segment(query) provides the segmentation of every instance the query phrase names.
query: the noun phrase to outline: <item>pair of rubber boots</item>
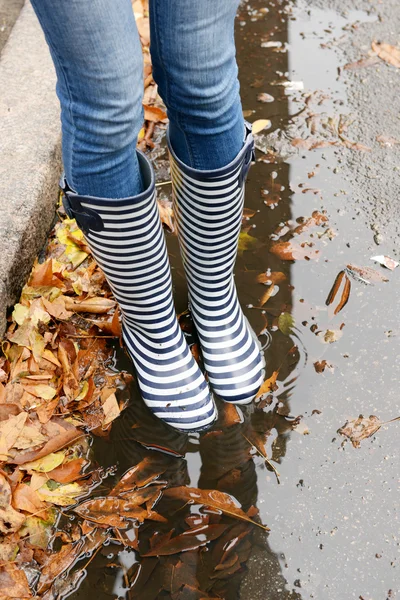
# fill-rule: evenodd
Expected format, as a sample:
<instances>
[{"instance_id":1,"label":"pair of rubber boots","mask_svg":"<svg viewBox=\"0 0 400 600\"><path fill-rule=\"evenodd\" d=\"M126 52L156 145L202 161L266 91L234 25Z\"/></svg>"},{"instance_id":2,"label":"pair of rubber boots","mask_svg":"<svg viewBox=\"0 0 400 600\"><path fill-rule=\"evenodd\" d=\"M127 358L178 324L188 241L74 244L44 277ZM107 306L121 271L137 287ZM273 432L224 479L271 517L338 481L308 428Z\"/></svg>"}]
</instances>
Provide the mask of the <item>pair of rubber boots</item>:
<instances>
[{"instance_id":1,"label":"pair of rubber boots","mask_svg":"<svg viewBox=\"0 0 400 600\"><path fill-rule=\"evenodd\" d=\"M153 168L144 154L137 152L145 191L135 197L123 199L108 199L77 195L64 184L64 206L69 217L76 219L97 262L102 269L121 309L124 341L135 366L139 385L144 402L155 415L174 428L184 432L201 431L210 427L217 417L216 406L206 381L191 353L178 323L173 302L170 269L164 235L158 211ZM211 171L198 171L187 166L178 159L169 144L174 201L174 210L188 287L191 312L201 345L203 360L212 390L225 401L244 405L252 401L263 380L264 363L259 344L242 312L237 296L233 273L242 218L245 179L254 155L252 132L248 131L243 147L237 158L224 168Z\"/></svg>"}]
</instances>

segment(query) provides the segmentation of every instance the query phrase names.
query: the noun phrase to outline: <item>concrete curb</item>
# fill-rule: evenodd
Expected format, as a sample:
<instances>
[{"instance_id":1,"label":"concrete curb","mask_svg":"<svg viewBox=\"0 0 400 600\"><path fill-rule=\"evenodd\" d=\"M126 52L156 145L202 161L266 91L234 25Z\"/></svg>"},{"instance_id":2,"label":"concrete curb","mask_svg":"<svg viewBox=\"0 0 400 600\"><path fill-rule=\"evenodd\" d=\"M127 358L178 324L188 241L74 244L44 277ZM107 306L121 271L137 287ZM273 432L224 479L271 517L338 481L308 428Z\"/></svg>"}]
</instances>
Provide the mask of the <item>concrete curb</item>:
<instances>
[{"instance_id":1,"label":"concrete curb","mask_svg":"<svg viewBox=\"0 0 400 600\"><path fill-rule=\"evenodd\" d=\"M60 169L60 132L59 107L55 92L55 73L44 37L31 5L27 3L22 10L0 57L0 209L0 336L4 332L6 321L6 311L18 298L22 286L26 281L35 258L43 245L54 217L57 194L57 186Z\"/></svg>"}]
</instances>

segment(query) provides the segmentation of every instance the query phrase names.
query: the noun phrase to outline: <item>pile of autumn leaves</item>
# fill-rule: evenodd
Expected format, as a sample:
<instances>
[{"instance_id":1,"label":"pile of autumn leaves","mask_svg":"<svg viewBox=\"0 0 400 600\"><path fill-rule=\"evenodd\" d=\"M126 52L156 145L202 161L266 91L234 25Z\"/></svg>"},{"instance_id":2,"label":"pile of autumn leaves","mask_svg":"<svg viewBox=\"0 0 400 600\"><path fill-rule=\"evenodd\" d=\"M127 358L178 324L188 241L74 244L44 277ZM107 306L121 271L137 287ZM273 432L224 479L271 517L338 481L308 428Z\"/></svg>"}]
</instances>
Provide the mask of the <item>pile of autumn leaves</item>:
<instances>
[{"instance_id":1,"label":"pile of autumn leaves","mask_svg":"<svg viewBox=\"0 0 400 600\"><path fill-rule=\"evenodd\" d=\"M57 224L48 246L46 261L36 264L15 308L2 347L0 362L0 586L2 598L31 598L33 591L47 600L74 589L83 573L83 567L60 579L79 559L96 551L110 538L137 550L137 529L145 520L165 523L166 519L154 509L163 495L211 507L251 526L253 522L228 494L180 488L166 489L167 483L157 481L166 468L160 468L160 458L148 457L132 467L106 497L93 497L92 491L103 482L105 474L101 468L91 468L89 434L105 436L123 408L115 393L128 385L133 377L107 368L113 349L108 343L110 337L118 341L120 330L118 310L101 271L91 256L80 231L73 220L65 219ZM165 548L150 548L149 553L173 554L187 547L199 547L199 533L207 543L227 531L227 526L202 523L199 532L196 523L191 525L183 540L175 539L162 540ZM80 518L69 533L56 530L60 512L71 509ZM58 536L63 545L56 552L54 542Z\"/></svg>"}]
</instances>

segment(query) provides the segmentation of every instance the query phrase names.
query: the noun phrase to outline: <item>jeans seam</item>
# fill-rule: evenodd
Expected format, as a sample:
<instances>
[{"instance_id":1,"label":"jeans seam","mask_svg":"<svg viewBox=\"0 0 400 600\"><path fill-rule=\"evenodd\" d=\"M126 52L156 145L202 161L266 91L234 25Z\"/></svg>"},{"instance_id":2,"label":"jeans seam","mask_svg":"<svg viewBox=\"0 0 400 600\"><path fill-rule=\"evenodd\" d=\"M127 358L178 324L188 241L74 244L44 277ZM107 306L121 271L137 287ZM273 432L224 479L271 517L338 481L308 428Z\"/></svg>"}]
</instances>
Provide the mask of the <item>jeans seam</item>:
<instances>
[{"instance_id":1,"label":"jeans seam","mask_svg":"<svg viewBox=\"0 0 400 600\"><path fill-rule=\"evenodd\" d=\"M164 64L162 50L161 37L159 33L158 12L158 0L152 0L153 2L154 9L153 13L154 17L154 30L156 34L157 41L157 45L158 61L162 68L164 72L164 76L166 85L166 97L165 99L168 111L168 107L170 98L170 88L168 76L168 72ZM182 127L181 121L178 114L177 122L176 124L182 132L184 138L188 154L192 163L189 167L194 165L194 161L193 152L188 140L187 134Z\"/></svg>"},{"instance_id":2,"label":"jeans seam","mask_svg":"<svg viewBox=\"0 0 400 600\"><path fill-rule=\"evenodd\" d=\"M76 127L73 110L72 111L73 102L73 98L65 68L55 47L52 41L47 28L44 23L45 22L41 14L37 3L35 3L35 12L42 17L41 20L41 26L46 35L46 40L53 53L53 55L57 61L59 67L63 77L65 85L68 95L68 111L70 114L71 120L73 127L73 138L71 152L71 180L73 180L72 172L74 171L74 149L75 145L76 137L75 133L77 128ZM73 181L67 183L73 188L75 187Z\"/></svg>"}]
</instances>

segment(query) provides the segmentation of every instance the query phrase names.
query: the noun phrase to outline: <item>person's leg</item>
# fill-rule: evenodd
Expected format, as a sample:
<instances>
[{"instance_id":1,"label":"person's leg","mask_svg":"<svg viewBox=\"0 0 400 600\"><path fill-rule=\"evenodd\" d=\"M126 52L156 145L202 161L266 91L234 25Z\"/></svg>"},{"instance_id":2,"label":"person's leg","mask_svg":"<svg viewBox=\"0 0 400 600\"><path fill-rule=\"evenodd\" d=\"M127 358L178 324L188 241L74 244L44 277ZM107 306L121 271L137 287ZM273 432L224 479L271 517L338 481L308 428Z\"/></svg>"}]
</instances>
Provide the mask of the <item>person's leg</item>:
<instances>
[{"instance_id":1,"label":"person's leg","mask_svg":"<svg viewBox=\"0 0 400 600\"><path fill-rule=\"evenodd\" d=\"M244 125L235 57L234 24L238 0L150 0L151 53L153 66L153 74L168 110L170 139L173 148L180 160L189 166L202 170L220 168L231 162L242 148L244 137Z\"/></svg>"},{"instance_id":2,"label":"person's leg","mask_svg":"<svg viewBox=\"0 0 400 600\"><path fill-rule=\"evenodd\" d=\"M34 0L34 5L45 32L55 62L58 78L58 94L62 104L63 152L66 175L64 182L64 206L69 217L76 219L97 262L103 270L122 312L123 338L136 369L138 383L145 403L155 415L173 427L187 432L205 429L215 420L216 410L206 382L188 347L177 320L173 302L170 269L163 231L157 207L154 172L148 159L136 150L136 137L142 122L142 54L130 0Z\"/></svg>"},{"instance_id":3,"label":"person's leg","mask_svg":"<svg viewBox=\"0 0 400 600\"><path fill-rule=\"evenodd\" d=\"M155 77L168 110L170 125L168 136L175 211L180 245L187 279L191 311L200 341L205 366L212 387L224 400L240 404L251 403L262 382L264 361L256 336L243 315L237 296L233 273L242 218L245 179L253 156L254 144L250 130L245 130L239 95L233 29L238 0L150 0L152 24L151 47Z\"/></svg>"},{"instance_id":4,"label":"person's leg","mask_svg":"<svg viewBox=\"0 0 400 600\"><path fill-rule=\"evenodd\" d=\"M140 42L130 0L31 0L44 32L57 72L57 93L61 104L63 161L68 185L79 193L111 198L121 198L141 193L141 181L136 152L137 135L142 125L143 63Z\"/></svg>"}]
</instances>

